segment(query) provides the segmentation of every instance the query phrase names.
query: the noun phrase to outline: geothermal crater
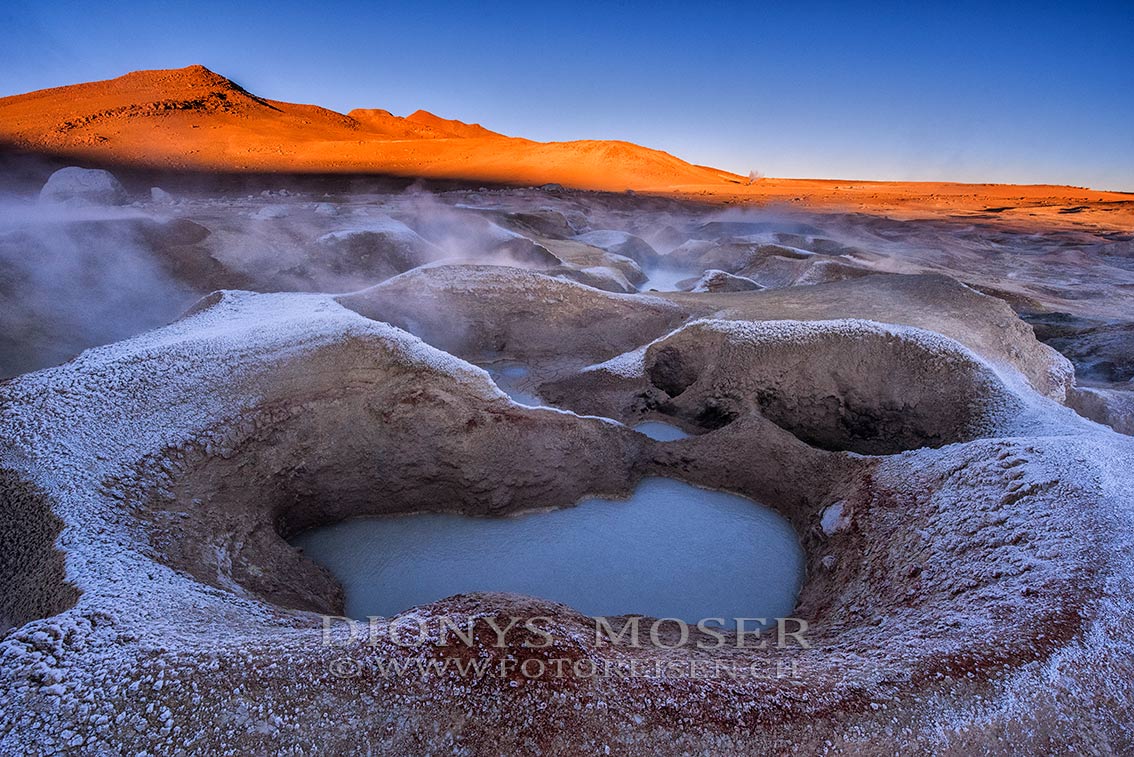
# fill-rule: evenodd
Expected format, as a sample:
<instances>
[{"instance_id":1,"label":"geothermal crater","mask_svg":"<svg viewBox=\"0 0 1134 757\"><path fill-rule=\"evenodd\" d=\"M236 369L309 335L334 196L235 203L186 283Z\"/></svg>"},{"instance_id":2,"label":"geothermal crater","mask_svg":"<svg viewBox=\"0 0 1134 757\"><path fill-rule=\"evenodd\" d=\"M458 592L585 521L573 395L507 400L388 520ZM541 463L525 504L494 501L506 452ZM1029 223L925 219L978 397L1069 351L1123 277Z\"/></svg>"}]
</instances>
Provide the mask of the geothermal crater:
<instances>
[{"instance_id":1,"label":"geothermal crater","mask_svg":"<svg viewBox=\"0 0 1134 757\"><path fill-rule=\"evenodd\" d=\"M368 744L377 752L514 753L849 752L1074 751L1090 743L1129 748L1131 659L1131 439L1096 421L1120 423L1121 389L1086 408L1072 362L1039 340L1008 302L960 282L982 273L941 245L957 231L944 222L896 229L879 218L727 215L670 200L550 190L351 193L340 199L302 186L260 194L205 194L138 202L137 213L163 219L133 249L161 272L160 294L204 295L182 317L0 384L0 580L3 584L0 743L7 751L46 752L76 738L91 751L163 751L333 753ZM803 619L807 644L748 646L734 629L716 646L705 632L664 625L656 644L626 645L597 634L590 614L685 618L748 615ZM414 644L324 618L367 614L428 629ZM1013 281L1057 307L1042 260ZM955 239L1025 245L1012 229L977 228ZM116 216L82 231L103 242L140 221ZM444 665L477 659L499 672L471 677ZM513 620L520 630L499 642L482 624ZM441 665L419 674L388 675L389 663ZM649 291L678 269L689 291ZM551 641L537 646L523 622L536 618ZM480 627L471 646L444 629ZM22 355L37 356L32 333Z\"/></svg>"},{"instance_id":2,"label":"geothermal crater","mask_svg":"<svg viewBox=\"0 0 1134 757\"><path fill-rule=\"evenodd\" d=\"M693 625L706 618L718 618L715 626L734 627L737 618L759 618L757 625L791 614L802 579L803 562L797 536L789 524L770 510L736 495L702 490L674 480L656 478L643 480L626 500L587 499L570 508L517 514L513 517L475 518L439 513L350 520L301 533L292 540L310 558L328 568L345 586L344 614L353 618L396 615L414 606L473 591L505 591L559 601L591 616L638 614L660 618L680 618Z\"/></svg>"}]
</instances>

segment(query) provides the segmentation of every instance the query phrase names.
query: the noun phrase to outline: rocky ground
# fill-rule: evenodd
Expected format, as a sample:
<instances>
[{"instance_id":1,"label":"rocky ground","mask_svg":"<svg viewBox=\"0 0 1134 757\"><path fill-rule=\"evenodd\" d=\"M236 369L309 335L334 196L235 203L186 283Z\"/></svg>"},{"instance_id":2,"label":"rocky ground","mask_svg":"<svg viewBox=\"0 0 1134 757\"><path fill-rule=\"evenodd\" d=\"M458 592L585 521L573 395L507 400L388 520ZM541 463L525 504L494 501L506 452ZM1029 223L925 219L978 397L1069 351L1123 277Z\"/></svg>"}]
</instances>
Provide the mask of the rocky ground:
<instances>
[{"instance_id":1,"label":"rocky ground","mask_svg":"<svg viewBox=\"0 0 1134 757\"><path fill-rule=\"evenodd\" d=\"M1130 751L1132 715L1132 424L1134 237L1128 229L1064 219L928 218L710 207L672 199L566 190L435 187L430 191L355 179L172 181L152 191L147 176L71 174L11 195L0 235L1 369L13 377L0 388L0 642L0 751L31 753L397 753L1025 753ZM324 636L321 614L342 610L337 581L285 542L297 530L355 515L442 509L483 516L571 504L587 494L624 495L645 475L664 475L749 496L777 509L796 527L809 564L796 615L810 623L810 648L630 648L596 640L589 621L570 608L514 595L466 594L407 611L402 622L546 616L553 645L532 649L528 635L466 647L437 632L419 645ZM529 385L551 408L513 403L481 367L501 360L530 367ZM503 667L505 675L383 674L389 660L422 665L474 659ZM675 423L692 436L659 443L629 429L649 419ZM530 657L614 673L554 675L551 667L517 667Z\"/></svg>"}]
</instances>

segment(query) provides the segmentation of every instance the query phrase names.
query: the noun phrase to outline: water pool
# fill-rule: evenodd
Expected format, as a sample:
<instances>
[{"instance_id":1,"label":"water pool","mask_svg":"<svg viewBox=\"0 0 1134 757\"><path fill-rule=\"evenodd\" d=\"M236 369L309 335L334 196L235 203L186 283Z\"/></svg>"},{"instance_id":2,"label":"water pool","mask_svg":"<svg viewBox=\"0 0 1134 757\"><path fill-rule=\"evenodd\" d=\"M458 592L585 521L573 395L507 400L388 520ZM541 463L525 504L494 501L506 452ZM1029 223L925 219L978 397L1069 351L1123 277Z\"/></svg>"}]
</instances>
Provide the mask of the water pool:
<instances>
[{"instance_id":1,"label":"water pool","mask_svg":"<svg viewBox=\"0 0 1134 757\"><path fill-rule=\"evenodd\" d=\"M678 427L661 421L646 421L633 426L633 430L659 441L671 441L688 438L691 436Z\"/></svg>"},{"instance_id":2,"label":"water pool","mask_svg":"<svg viewBox=\"0 0 1134 757\"><path fill-rule=\"evenodd\" d=\"M530 377L530 369L521 363L507 362L499 362L482 365L489 373L494 383L514 401L523 405L537 407L546 404L540 396L528 386Z\"/></svg>"},{"instance_id":3,"label":"water pool","mask_svg":"<svg viewBox=\"0 0 1134 757\"><path fill-rule=\"evenodd\" d=\"M453 514L427 513L353 519L301 533L291 542L338 577L345 590L348 617L391 616L409 608L460 593L480 591L514 592L563 602L588 615L639 614L696 621L710 617L789 617L803 579L804 559L796 534L786 520L767 507L733 494L702 489L670 479L650 478L643 480L628 500L586 499L575 507L508 517L476 518Z\"/></svg>"}]
</instances>

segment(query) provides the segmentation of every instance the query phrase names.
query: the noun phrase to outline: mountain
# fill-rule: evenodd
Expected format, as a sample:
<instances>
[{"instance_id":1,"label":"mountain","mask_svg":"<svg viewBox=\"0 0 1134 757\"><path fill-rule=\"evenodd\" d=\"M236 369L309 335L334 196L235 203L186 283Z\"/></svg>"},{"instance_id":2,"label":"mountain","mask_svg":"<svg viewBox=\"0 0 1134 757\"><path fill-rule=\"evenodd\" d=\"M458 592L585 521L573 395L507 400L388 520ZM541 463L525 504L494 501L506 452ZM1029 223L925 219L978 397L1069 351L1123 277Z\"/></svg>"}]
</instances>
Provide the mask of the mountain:
<instances>
[{"instance_id":1,"label":"mountain","mask_svg":"<svg viewBox=\"0 0 1134 757\"><path fill-rule=\"evenodd\" d=\"M152 167L229 171L358 172L524 184L556 183L579 188L621 190L671 189L682 186L739 185L743 178L720 170L693 165L663 152L624 142L593 140L543 143L501 135L482 126L443 118L422 110L402 118L380 109L356 109L345 115L322 107L270 100L254 95L230 80L200 65L171 70L136 71L115 79L67 86L0 98L0 139L16 147L86 159Z\"/></svg>"},{"instance_id":2,"label":"mountain","mask_svg":"<svg viewBox=\"0 0 1134 757\"><path fill-rule=\"evenodd\" d=\"M353 119L368 132L382 135L391 139L434 139L503 137L504 135L489 130L478 124L470 124L457 120L443 118L421 109L406 117L398 117L383 109L356 109L348 112L347 117Z\"/></svg>"}]
</instances>

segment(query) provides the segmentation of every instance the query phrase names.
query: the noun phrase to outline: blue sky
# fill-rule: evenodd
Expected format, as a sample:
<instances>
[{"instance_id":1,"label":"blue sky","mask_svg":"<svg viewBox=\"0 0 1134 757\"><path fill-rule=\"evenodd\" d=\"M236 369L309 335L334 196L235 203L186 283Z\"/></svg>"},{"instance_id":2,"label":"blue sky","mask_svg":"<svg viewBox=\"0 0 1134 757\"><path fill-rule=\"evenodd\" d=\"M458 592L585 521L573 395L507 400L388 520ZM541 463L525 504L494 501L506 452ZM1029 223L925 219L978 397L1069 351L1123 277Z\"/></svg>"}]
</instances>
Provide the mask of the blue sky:
<instances>
[{"instance_id":1,"label":"blue sky","mask_svg":"<svg viewBox=\"0 0 1134 757\"><path fill-rule=\"evenodd\" d=\"M534 139L615 138L664 149L685 159L745 173L754 168L772 176L1059 183L1134 191L1134 1L1090 3L800 3L632 2L524 4L293 2L29 2L9 0L0 10L0 95L116 76L131 70L203 64L267 98L321 104L337 110L376 106L403 115L420 108Z\"/></svg>"}]
</instances>

